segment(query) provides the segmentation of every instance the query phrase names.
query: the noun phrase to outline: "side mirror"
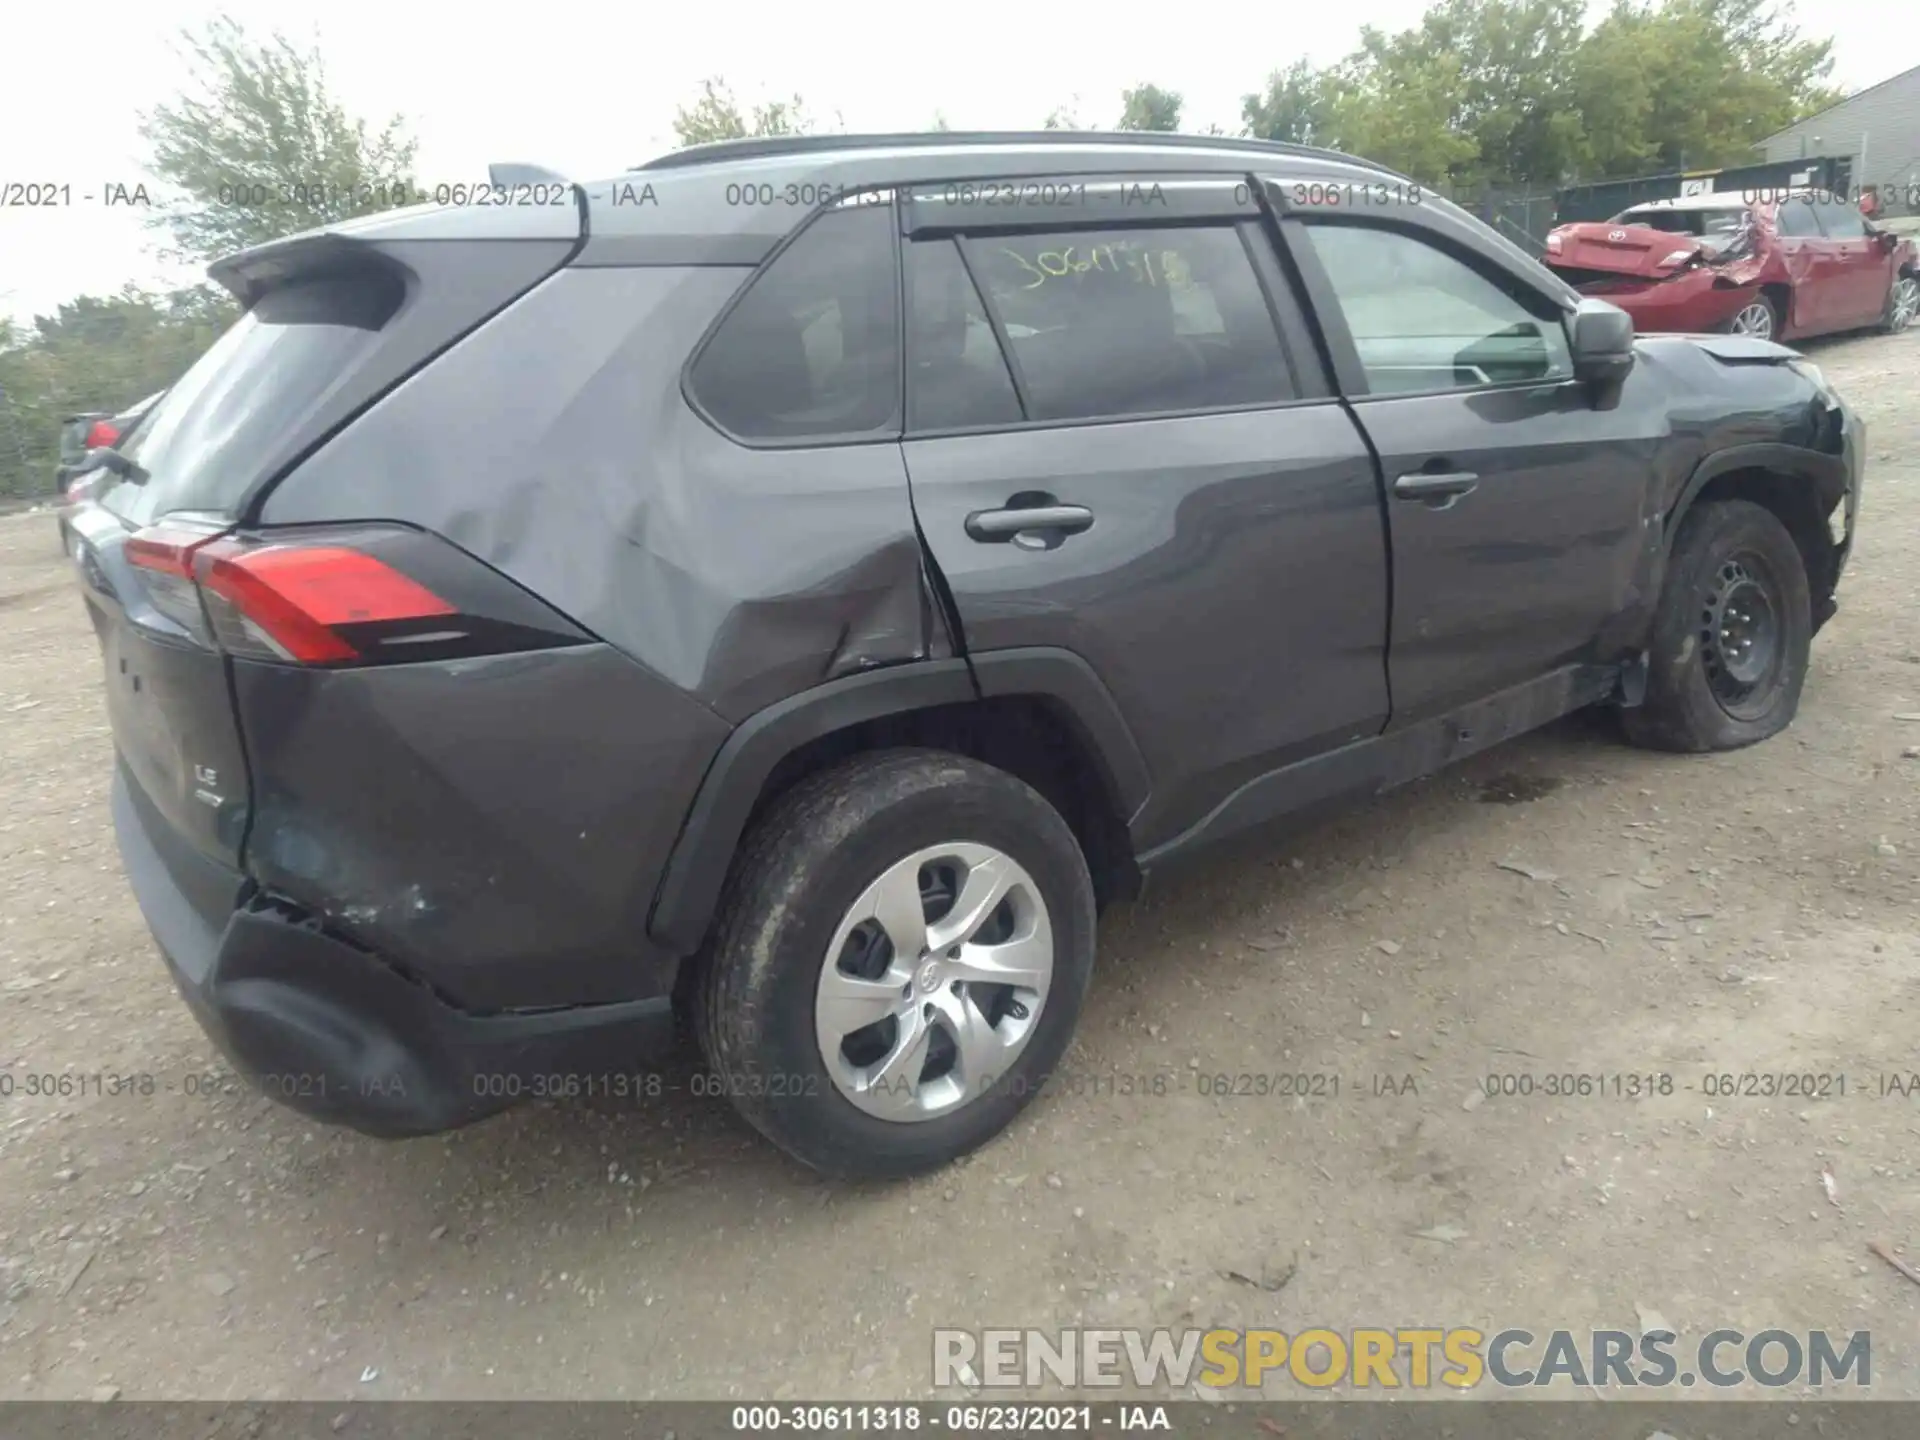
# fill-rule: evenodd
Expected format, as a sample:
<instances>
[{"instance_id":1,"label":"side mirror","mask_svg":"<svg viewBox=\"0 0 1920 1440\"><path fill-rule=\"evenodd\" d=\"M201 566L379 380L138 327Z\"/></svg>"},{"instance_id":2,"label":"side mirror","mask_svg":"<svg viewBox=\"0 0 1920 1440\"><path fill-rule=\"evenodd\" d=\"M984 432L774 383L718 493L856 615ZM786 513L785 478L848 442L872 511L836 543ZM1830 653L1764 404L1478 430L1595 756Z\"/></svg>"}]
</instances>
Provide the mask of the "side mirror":
<instances>
[{"instance_id":1,"label":"side mirror","mask_svg":"<svg viewBox=\"0 0 1920 1440\"><path fill-rule=\"evenodd\" d=\"M1608 384L1622 379L1635 363L1633 318L1624 310L1603 300L1586 298L1580 301L1572 317L1570 328L1571 355L1576 379L1595 384Z\"/></svg>"},{"instance_id":2,"label":"side mirror","mask_svg":"<svg viewBox=\"0 0 1920 1440\"><path fill-rule=\"evenodd\" d=\"M1902 236L1894 232L1883 229L1875 229L1872 233L1882 250L1891 251L1898 247Z\"/></svg>"}]
</instances>

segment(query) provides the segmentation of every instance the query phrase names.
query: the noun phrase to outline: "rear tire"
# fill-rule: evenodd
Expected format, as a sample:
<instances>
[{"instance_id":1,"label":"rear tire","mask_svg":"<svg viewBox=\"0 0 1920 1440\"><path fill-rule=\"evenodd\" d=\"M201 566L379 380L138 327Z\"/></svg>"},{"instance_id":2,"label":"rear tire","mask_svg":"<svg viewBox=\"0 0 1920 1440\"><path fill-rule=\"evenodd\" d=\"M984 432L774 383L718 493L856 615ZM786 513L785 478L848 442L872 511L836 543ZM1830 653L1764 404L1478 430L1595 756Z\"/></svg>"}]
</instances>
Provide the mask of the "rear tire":
<instances>
[{"instance_id":1,"label":"rear tire","mask_svg":"<svg viewBox=\"0 0 1920 1440\"><path fill-rule=\"evenodd\" d=\"M1093 885L1079 845L1064 819L1030 786L1003 771L945 751L893 750L859 757L802 781L756 824L735 862L694 996L695 1014L713 1083L765 1137L813 1169L848 1178L897 1178L941 1166L996 1136L1035 1097L1070 1041L1092 974L1096 933ZM1001 962L1032 965L1036 989L987 983L977 977ZM983 910L963 899L1002 896Z\"/></svg>"},{"instance_id":2,"label":"rear tire","mask_svg":"<svg viewBox=\"0 0 1920 1440\"><path fill-rule=\"evenodd\" d=\"M1621 712L1628 739L1640 747L1697 753L1735 749L1769 738L1792 723L1804 687L1812 632L1809 586L1802 556L1789 533L1773 513L1749 501L1730 500L1697 505L1683 520L1669 563L1651 638L1647 692L1642 705Z\"/></svg>"}]
</instances>

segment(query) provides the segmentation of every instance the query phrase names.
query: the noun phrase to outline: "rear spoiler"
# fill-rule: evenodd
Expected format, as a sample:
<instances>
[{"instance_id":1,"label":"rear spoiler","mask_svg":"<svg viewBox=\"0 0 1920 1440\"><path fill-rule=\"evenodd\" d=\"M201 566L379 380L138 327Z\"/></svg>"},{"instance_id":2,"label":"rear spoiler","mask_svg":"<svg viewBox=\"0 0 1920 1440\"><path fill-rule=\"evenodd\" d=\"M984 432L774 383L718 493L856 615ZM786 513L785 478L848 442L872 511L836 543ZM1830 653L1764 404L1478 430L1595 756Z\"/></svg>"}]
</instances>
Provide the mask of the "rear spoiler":
<instances>
[{"instance_id":1,"label":"rear spoiler","mask_svg":"<svg viewBox=\"0 0 1920 1440\"><path fill-rule=\"evenodd\" d=\"M588 200L583 188L551 170L529 164L507 163L489 167L489 184L497 190L560 185L573 190L573 205L524 203L446 205L427 203L374 214L281 238L224 257L208 266L208 277L231 293L244 308L250 308L267 292L291 280L380 271L404 281L407 269L383 249L392 242L502 240L584 242L588 218Z\"/></svg>"},{"instance_id":2,"label":"rear spoiler","mask_svg":"<svg viewBox=\"0 0 1920 1440\"><path fill-rule=\"evenodd\" d=\"M403 279L397 264L366 243L333 231L319 231L283 238L224 258L208 266L208 277L228 290L244 309L251 309L265 294L295 278L314 279L381 268Z\"/></svg>"}]
</instances>

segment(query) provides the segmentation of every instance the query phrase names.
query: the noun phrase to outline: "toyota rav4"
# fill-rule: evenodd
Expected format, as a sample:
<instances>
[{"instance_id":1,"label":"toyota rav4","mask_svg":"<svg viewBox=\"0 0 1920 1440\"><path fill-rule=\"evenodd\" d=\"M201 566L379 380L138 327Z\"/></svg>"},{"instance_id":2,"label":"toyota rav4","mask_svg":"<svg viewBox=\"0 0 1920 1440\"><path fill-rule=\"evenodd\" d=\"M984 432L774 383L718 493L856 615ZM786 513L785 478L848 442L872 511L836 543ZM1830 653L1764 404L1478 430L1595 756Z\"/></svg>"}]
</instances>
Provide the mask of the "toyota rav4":
<instances>
[{"instance_id":1,"label":"toyota rav4","mask_svg":"<svg viewBox=\"0 0 1920 1440\"><path fill-rule=\"evenodd\" d=\"M1850 545L1861 485L1862 427L1810 363L1752 337L1650 337L1412 180L1324 150L1206 137L1051 134L779 138L693 147L590 186L527 167L497 167L494 205L398 211L267 244L213 266L245 315L164 398L71 519L118 754L112 808L127 875L180 991L214 1041L268 1092L313 1115L387 1136L441 1131L533 1094L618 1093L683 1023L697 1035L710 1084L791 1155L831 1173L893 1176L930 1167L986 1142L1036 1095L1063 1056L1094 972L1097 914L1156 868L1221 837L1339 798L1375 794L1587 705L1618 706L1630 740L1671 751L1732 750L1789 725Z\"/></svg>"}]
</instances>

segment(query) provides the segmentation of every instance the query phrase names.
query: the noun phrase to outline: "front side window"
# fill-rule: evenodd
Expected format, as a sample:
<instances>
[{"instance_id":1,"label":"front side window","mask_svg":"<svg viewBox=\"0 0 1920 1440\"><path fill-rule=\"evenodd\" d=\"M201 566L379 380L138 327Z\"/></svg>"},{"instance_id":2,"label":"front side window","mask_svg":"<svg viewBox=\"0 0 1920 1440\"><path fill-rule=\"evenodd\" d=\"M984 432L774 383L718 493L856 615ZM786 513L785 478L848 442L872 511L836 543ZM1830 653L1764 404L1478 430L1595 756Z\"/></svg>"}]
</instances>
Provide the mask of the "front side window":
<instances>
[{"instance_id":1,"label":"front side window","mask_svg":"<svg viewBox=\"0 0 1920 1440\"><path fill-rule=\"evenodd\" d=\"M1070 420L1264 405L1295 399L1296 391L1272 316L1240 234L1231 223L1209 225L975 236L965 241L972 270L989 293L1026 389L1031 420Z\"/></svg>"},{"instance_id":2,"label":"front side window","mask_svg":"<svg viewBox=\"0 0 1920 1440\"><path fill-rule=\"evenodd\" d=\"M889 206L853 206L823 213L757 276L703 349L689 376L692 392L713 419L733 436L750 441L801 442L897 430L900 378L897 293L893 254L894 215Z\"/></svg>"},{"instance_id":3,"label":"front side window","mask_svg":"<svg viewBox=\"0 0 1920 1440\"><path fill-rule=\"evenodd\" d=\"M1460 258L1413 234L1377 226L1318 223L1306 227L1315 253L1325 269L1356 346L1370 391L1378 393L1454 390L1514 383L1542 383L1571 378L1573 370L1563 323L1540 301L1537 309Z\"/></svg>"},{"instance_id":4,"label":"front side window","mask_svg":"<svg viewBox=\"0 0 1920 1440\"><path fill-rule=\"evenodd\" d=\"M1836 239L1864 239L1866 232L1864 218L1856 207L1843 203L1831 202L1821 204L1817 207L1818 215L1827 236Z\"/></svg>"},{"instance_id":5,"label":"front side window","mask_svg":"<svg viewBox=\"0 0 1920 1440\"><path fill-rule=\"evenodd\" d=\"M1818 237L1821 232L1812 207L1808 202L1801 200L1792 200L1781 203L1777 212L1776 227L1780 235L1794 237Z\"/></svg>"}]
</instances>

